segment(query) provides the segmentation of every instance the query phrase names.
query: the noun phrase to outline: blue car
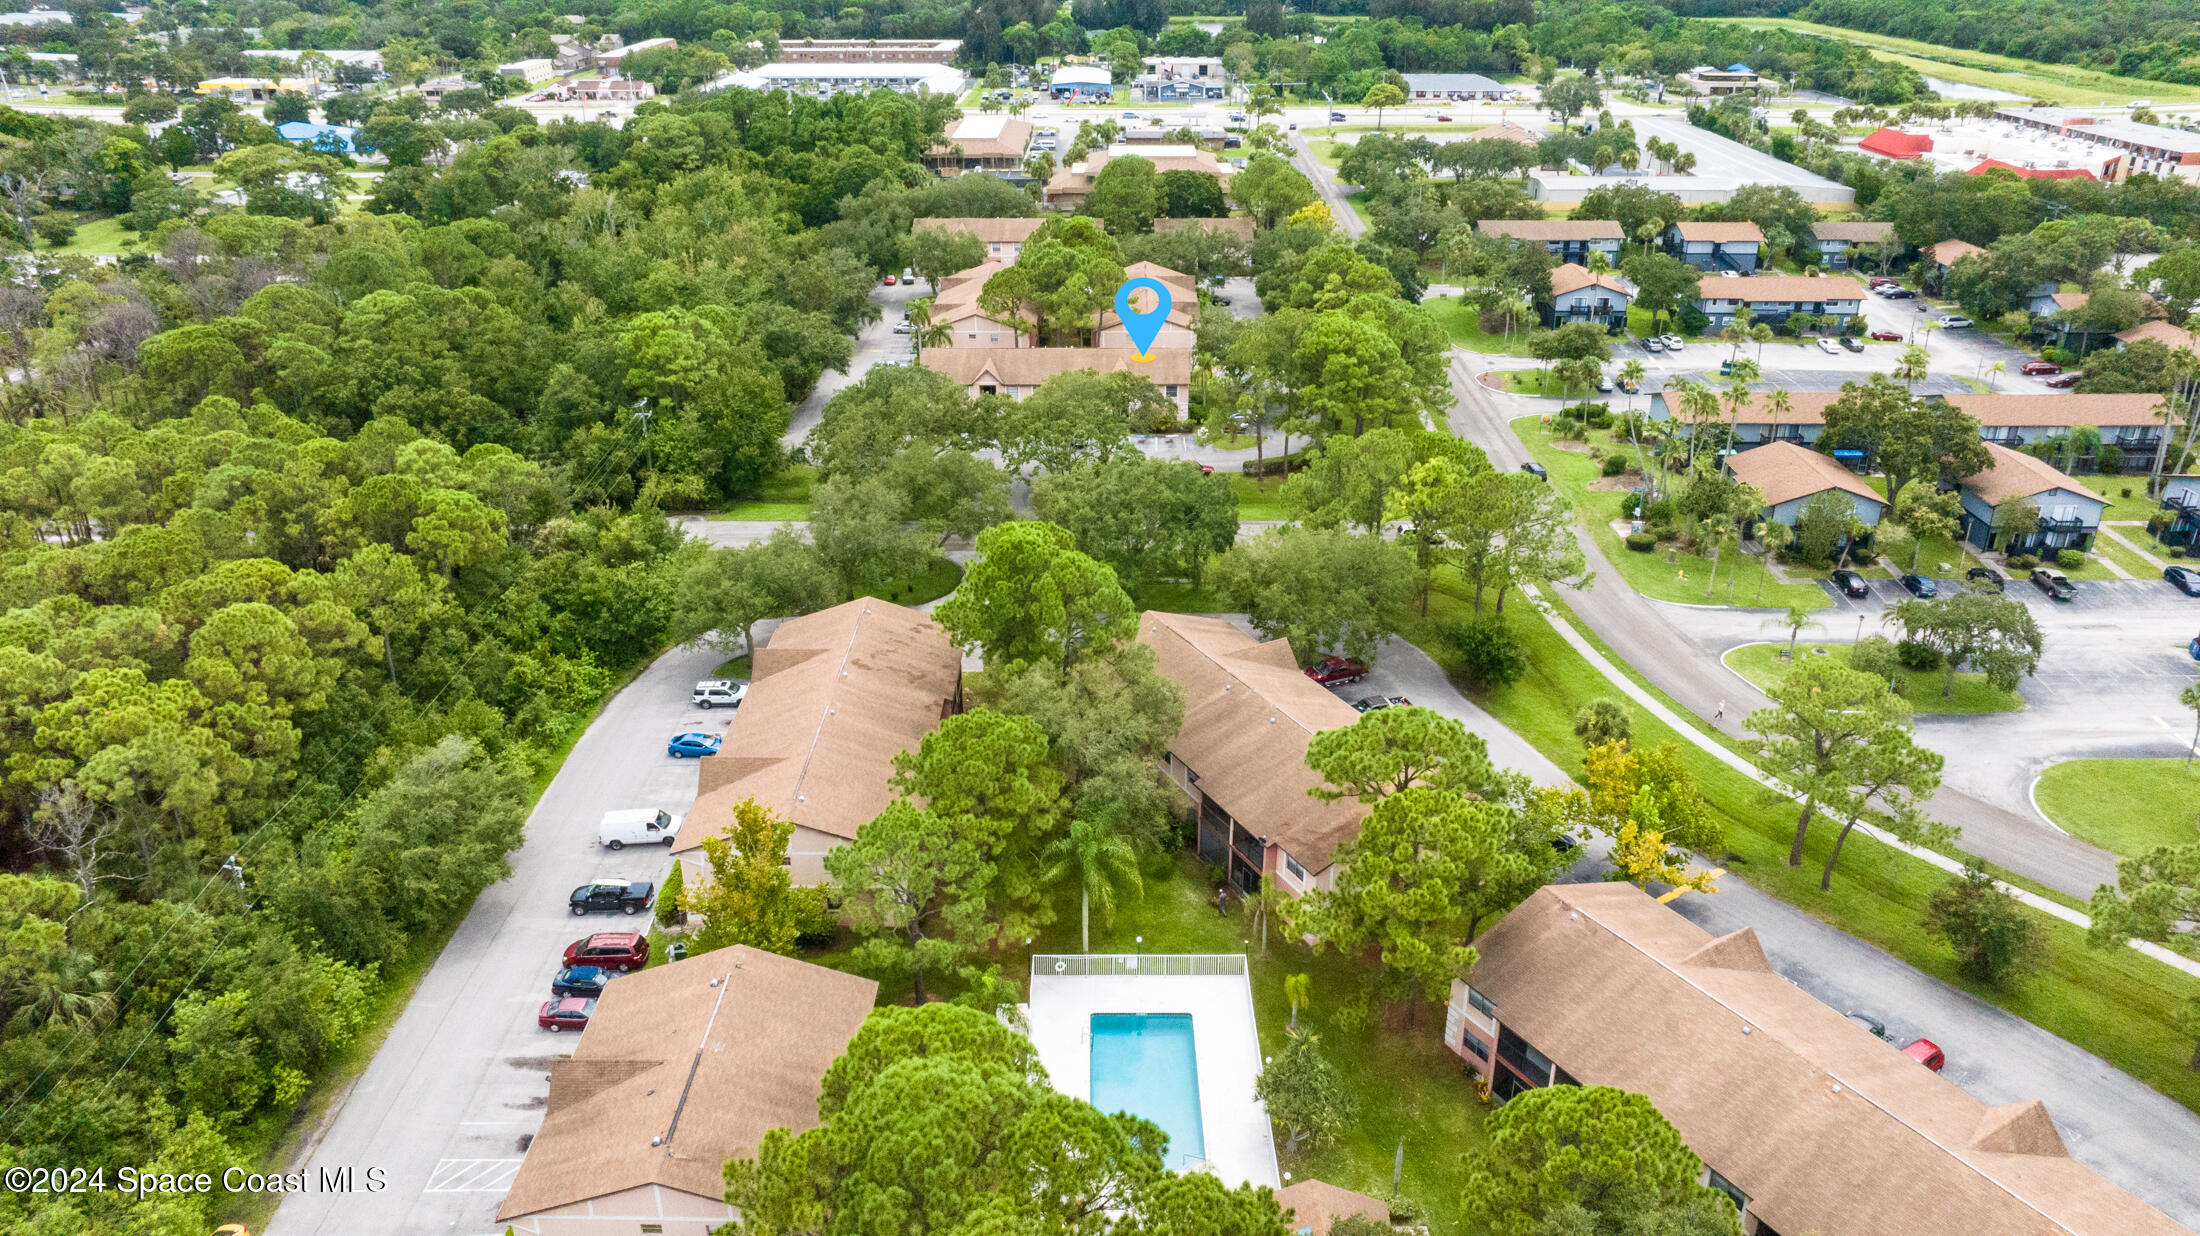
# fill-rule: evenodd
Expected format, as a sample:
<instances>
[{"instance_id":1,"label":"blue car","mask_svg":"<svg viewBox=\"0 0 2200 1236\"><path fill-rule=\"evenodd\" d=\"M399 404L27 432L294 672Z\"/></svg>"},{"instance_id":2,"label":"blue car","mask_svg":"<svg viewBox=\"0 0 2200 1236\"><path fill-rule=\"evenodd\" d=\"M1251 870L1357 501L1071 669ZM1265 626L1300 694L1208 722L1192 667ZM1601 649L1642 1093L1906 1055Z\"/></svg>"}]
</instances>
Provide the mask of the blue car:
<instances>
[{"instance_id":1,"label":"blue car","mask_svg":"<svg viewBox=\"0 0 2200 1236\"><path fill-rule=\"evenodd\" d=\"M696 758L716 754L721 747L722 736L698 732L679 734L669 741L667 750L669 755L675 758Z\"/></svg>"},{"instance_id":2,"label":"blue car","mask_svg":"<svg viewBox=\"0 0 2200 1236\"><path fill-rule=\"evenodd\" d=\"M1900 581L1903 587L1917 597L1924 599L1934 598L1937 594L1936 580L1917 574L1904 574Z\"/></svg>"},{"instance_id":3,"label":"blue car","mask_svg":"<svg viewBox=\"0 0 2200 1236\"><path fill-rule=\"evenodd\" d=\"M593 966L567 967L560 971L553 980L552 991L555 997L576 997L593 998L601 995L609 977L605 970Z\"/></svg>"}]
</instances>

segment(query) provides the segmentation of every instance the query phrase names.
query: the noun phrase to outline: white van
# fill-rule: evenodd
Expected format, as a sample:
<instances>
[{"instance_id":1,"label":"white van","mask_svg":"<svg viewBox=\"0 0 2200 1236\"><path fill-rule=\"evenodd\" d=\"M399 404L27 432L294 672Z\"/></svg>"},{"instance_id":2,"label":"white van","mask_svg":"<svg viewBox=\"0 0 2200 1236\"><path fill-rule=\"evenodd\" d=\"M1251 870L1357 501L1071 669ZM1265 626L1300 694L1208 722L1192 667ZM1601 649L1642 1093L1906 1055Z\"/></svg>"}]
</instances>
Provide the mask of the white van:
<instances>
[{"instance_id":1,"label":"white van","mask_svg":"<svg viewBox=\"0 0 2200 1236\"><path fill-rule=\"evenodd\" d=\"M629 845L659 844L669 847L673 844L683 818L662 810L648 809L630 809L606 812L599 826L599 842L615 852Z\"/></svg>"}]
</instances>

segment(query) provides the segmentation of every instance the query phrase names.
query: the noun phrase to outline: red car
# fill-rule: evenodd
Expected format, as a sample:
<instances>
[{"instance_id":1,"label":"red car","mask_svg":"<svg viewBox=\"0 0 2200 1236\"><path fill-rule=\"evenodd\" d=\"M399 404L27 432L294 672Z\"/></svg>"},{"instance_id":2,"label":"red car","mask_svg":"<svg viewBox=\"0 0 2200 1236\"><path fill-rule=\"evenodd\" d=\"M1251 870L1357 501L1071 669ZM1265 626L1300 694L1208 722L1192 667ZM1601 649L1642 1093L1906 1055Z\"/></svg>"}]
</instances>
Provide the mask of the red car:
<instances>
[{"instance_id":1,"label":"red car","mask_svg":"<svg viewBox=\"0 0 2200 1236\"><path fill-rule=\"evenodd\" d=\"M1900 342L1904 337L1898 332L1880 330L1870 332L1869 337L1875 341Z\"/></svg>"},{"instance_id":2,"label":"red car","mask_svg":"<svg viewBox=\"0 0 2200 1236\"><path fill-rule=\"evenodd\" d=\"M2063 372L2062 366L2055 363L2041 360L2026 363L2022 366L2020 372L2026 375L2034 376L2055 375Z\"/></svg>"},{"instance_id":3,"label":"red car","mask_svg":"<svg viewBox=\"0 0 2200 1236\"><path fill-rule=\"evenodd\" d=\"M884 286L895 286L897 283L897 277L890 273L884 276L883 283Z\"/></svg>"},{"instance_id":4,"label":"red car","mask_svg":"<svg viewBox=\"0 0 2200 1236\"><path fill-rule=\"evenodd\" d=\"M642 969L648 964L650 945L646 936L637 933L615 932L601 932L569 944L563 955L565 967L592 966L617 972Z\"/></svg>"},{"instance_id":5,"label":"red car","mask_svg":"<svg viewBox=\"0 0 2200 1236\"><path fill-rule=\"evenodd\" d=\"M584 1029L597 1002L595 998L573 997L563 997L545 1001L538 1013L538 1026L556 1032L570 1029L577 1030Z\"/></svg>"},{"instance_id":6,"label":"red car","mask_svg":"<svg viewBox=\"0 0 2200 1236\"><path fill-rule=\"evenodd\" d=\"M1308 677L1325 686L1331 686L1358 682L1366 675L1368 668L1365 664L1355 659L1332 656L1303 671Z\"/></svg>"},{"instance_id":7,"label":"red car","mask_svg":"<svg viewBox=\"0 0 2200 1236\"><path fill-rule=\"evenodd\" d=\"M1945 1067L1945 1053L1931 1040L1921 1038L1914 1041L1902 1049L1903 1054L1919 1062L1932 1071L1939 1072Z\"/></svg>"},{"instance_id":8,"label":"red car","mask_svg":"<svg viewBox=\"0 0 2200 1236\"><path fill-rule=\"evenodd\" d=\"M2050 388L2065 389L2072 387L2084 376L2080 373L2065 373L2046 379L2044 384Z\"/></svg>"}]
</instances>

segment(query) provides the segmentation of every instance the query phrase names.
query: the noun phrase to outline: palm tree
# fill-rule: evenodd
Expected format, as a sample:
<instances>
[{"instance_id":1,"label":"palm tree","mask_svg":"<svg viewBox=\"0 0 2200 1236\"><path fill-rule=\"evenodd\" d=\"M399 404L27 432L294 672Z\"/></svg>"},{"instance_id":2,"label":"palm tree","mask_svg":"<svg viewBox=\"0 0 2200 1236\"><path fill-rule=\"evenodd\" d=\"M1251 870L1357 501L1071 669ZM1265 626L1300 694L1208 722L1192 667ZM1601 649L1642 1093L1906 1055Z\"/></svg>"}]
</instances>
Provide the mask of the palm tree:
<instances>
[{"instance_id":1,"label":"palm tree","mask_svg":"<svg viewBox=\"0 0 2200 1236\"><path fill-rule=\"evenodd\" d=\"M2186 764L2189 770L2192 763L2195 751L2200 751L2200 683L2189 685L2182 691L2179 698L2182 705L2194 711L2196 715L2196 728L2194 741L2188 752Z\"/></svg>"},{"instance_id":2,"label":"palm tree","mask_svg":"<svg viewBox=\"0 0 2200 1236\"><path fill-rule=\"evenodd\" d=\"M1750 337L1757 346L1757 356L1761 363L1763 345L1773 339L1775 334L1770 325L1763 323L1758 323L1751 326L1749 331Z\"/></svg>"},{"instance_id":3,"label":"palm tree","mask_svg":"<svg viewBox=\"0 0 2200 1236\"><path fill-rule=\"evenodd\" d=\"M1270 920L1277 920L1287 931L1289 926L1289 911L1296 899L1272 881L1264 881L1258 893L1249 894L1242 899L1242 909L1253 921L1260 938L1260 956L1266 956L1268 952L1267 936Z\"/></svg>"},{"instance_id":4,"label":"palm tree","mask_svg":"<svg viewBox=\"0 0 2200 1236\"><path fill-rule=\"evenodd\" d=\"M1707 573L1706 600L1711 599L1715 586L1716 572L1720 563L1722 550L1739 540L1739 531L1735 519L1729 514L1721 513L1704 520L1700 537L1711 545L1711 568Z\"/></svg>"},{"instance_id":5,"label":"palm tree","mask_svg":"<svg viewBox=\"0 0 2200 1236\"><path fill-rule=\"evenodd\" d=\"M1301 1008L1310 1005L1311 987L1310 975L1305 973L1286 976L1283 983L1283 993L1290 1007L1290 1030L1296 1031L1298 1013ZM2200 691L2200 687L2193 690Z\"/></svg>"},{"instance_id":6,"label":"palm tree","mask_svg":"<svg viewBox=\"0 0 2200 1236\"><path fill-rule=\"evenodd\" d=\"M1041 856L1048 865L1041 879L1049 885L1074 877L1080 886L1082 948L1090 953L1089 924L1093 903L1099 903L1104 925L1112 922L1118 885L1143 895L1136 854L1130 843L1100 820L1087 817L1073 820L1067 833L1049 845Z\"/></svg>"},{"instance_id":7,"label":"palm tree","mask_svg":"<svg viewBox=\"0 0 2200 1236\"><path fill-rule=\"evenodd\" d=\"M1767 620L1765 626L1783 626L1790 630L1790 642L1787 652L1788 658L1792 664L1796 643L1802 630L1821 626L1811 615L1812 611L1804 605L1798 604L1789 607L1781 617Z\"/></svg>"},{"instance_id":8,"label":"palm tree","mask_svg":"<svg viewBox=\"0 0 2200 1236\"><path fill-rule=\"evenodd\" d=\"M1758 526L1757 539L1761 548L1760 555L1760 580L1755 599L1761 600L1764 582L1769 573L1769 563L1792 539L1792 531L1788 526L1767 519Z\"/></svg>"},{"instance_id":9,"label":"palm tree","mask_svg":"<svg viewBox=\"0 0 2200 1236\"><path fill-rule=\"evenodd\" d=\"M9 982L0 1003L10 1014L10 1019L22 1018L26 1027L58 1022L81 1032L92 1028L113 1013L114 999L110 990L111 976L88 955L63 948L34 967L25 967Z\"/></svg>"},{"instance_id":10,"label":"palm tree","mask_svg":"<svg viewBox=\"0 0 2200 1236\"><path fill-rule=\"evenodd\" d=\"M1986 367L1986 372L1992 376L1992 385L1998 392L1998 378L2006 372L2006 362L2002 360L1996 360Z\"/></svg>"},{"instance_id":11,"label":"palm tree","mask_svg":"<svg viewBox=\"0 0 2200 1236\"><path fill-rule=\"evenodd\" d=\"M1925 349L1916 345L1911 345L1905 348L1893 371L1893 376L1914 392L1915 384L1927 377L1928 357Z\"/></svg>"},{"instance_id":12,"label":"palm tree","mask_svg":"<svg viewBox=\"0 0 2200 1236\"><path fill-rule=\"evenodd\" d=\"M934 298L927 297L913 300L906 311L906 316L912 327L912 342L916 356L920 356L923 349L928 346L945 346L952 341L952 325L934 322L931 316Z\"/></svg>"},{"instance_id":13,"label":"palm tree","mask_svg":"<svg viewBox=\"0 0 2200 1236\"><path fill-rule=\"evenodd\" d=\"M1927 319L1920 322L1918 328L1924 350L1929 354L1929 341L1931 333L1942 329L1940 321L1936 319Z\"/></svg>"},{"instance_id":14,"label":"palm tree","mask_svg":"<svg viewBox=\"0 0 2200 1236\"><path fill-rule=\"evenodd\" d=\"M1780 417L1793 411L1792 397L1783 389L1776 388L1766 394L1765 405L1771 420L1770 434L1772 439L1776 441Z\"/></svg>"}]
</instances>

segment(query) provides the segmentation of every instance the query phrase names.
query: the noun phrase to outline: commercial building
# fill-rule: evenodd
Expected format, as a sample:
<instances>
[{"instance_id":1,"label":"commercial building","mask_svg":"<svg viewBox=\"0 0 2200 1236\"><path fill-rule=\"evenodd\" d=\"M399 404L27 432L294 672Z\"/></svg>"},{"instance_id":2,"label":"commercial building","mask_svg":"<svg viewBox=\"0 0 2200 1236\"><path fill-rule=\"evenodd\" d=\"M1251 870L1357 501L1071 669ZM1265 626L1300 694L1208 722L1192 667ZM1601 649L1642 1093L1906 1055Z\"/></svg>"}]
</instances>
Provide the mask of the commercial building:
<instances>
[{"instance_id":1,"label":"commercial building","mask_svg":"<svg viewBox=\"0 0 2200 1236\"><path fill-rule=\"evenodd\" d=\"M963 47L960 39L803 39L795 42L782 41L779 45L780 60L787 63L924 63L951 65Z\"/></svg>"},{"instance_id":2,"label":"commercial building","mask_svg":"<svg viewBox=\"0 0 2200 1236\"><path fill-rule=\"evenodd\" d=\"M1540 219L1536 220L1482 220L1475 225L1479 235L1543 242L1548 251L1559 256L1564 263L1585 264L1590 253L1602 253L1612 265L1617 266L1625 232L1618 222L1607 220Z\"/></svg>"},{"instance_id":3,"label":"commercial building","mask_svg":"<svg viewBox=\"0 0 2200 1236\"><path fill-rule=\"evenodd\" d=\"M1636 293L1634 285L1616 274L1593 272L1577 264L1565 263L1551 271L1550 278L1553 294L1552 306L1545 316L1545 326L1555 327L1569 322L1586 322L1613 327L1623 324Z\"/></svg>"},{"instance_id":4,"label":"commercial building","mask_svg":"<svg viewBox=\"0 0 2200 1236\"><path fill-rule=\"evenodd\" d=\"M1775 441L1727 456L1725 469L1739 482L1756 487L1764 499L1763 517L1793 527L1806 503L1821 493L1833 492L1846 499L1866 527L1876 526L1888 505L1878 492L1855 473L1824 454L1789 441Z\"/></svg>"},{"instance_id":5,"label":"commercial building","mask_svg":"<svg viewBox=\"0 0 2200 1236\"><path fill-rule=\"evenodd\" d=\"M1164 771L1192 803L1198 818L1198 851L1205 860L1222 867L1231 886L1250 895L1266 880L1290 894L1335 886L1337 849L1356 836L1367 808L1351 798L1329 803L1306 792L1324 783L1305 763L1307 744L1317 732L1353 725L1360 715L1344 700L1304 674L1286 640L1259 641L1221 618L1150 612L1140 615L1138 639L1154 650L1159 671L1185 693L1185 719L1164 760Z\"/></svg>"},{"instance_id":6,"label":"commercial building","mask_svg":"<svg viewBox=\"0 0 2200 1236\"><path fill-rule=\"evenodd\" d=\"M1133 348L1024 347L990 348L961 346L925 349L919 364L948 375L973 396L996 394L1022 400L1058 374L1087 369L1103 373L1128 372L1147 378L1177 407L1179 414L1187 413L1193 358L1190 350L1155 348L1149 360L1141 361Z\"/></svg>"},{"instance_id":7,"label":"commercial building","mask_svg":"<svg viewBox=\"0 0 2200 1236\"><path fill-rule=\"evenodd\" d=\"M654 97L656 93L654 85L648 81L619 78L583 78L561 83L557 89L557 100L568 102L637 103Z\"/></svg>"},{"instance_id":8,"label":"commercial building","mask_svg":"<svg viewBox=\"0 0 2200 1236\"><path fill-rule=\"evenodd\" d=\"M1879 246L1892 244L1891 256L1898 257L1903 246L1891 222L1852 221L1819 221L1810 225L1811 239L1820 257L1820 263L1825 269L1842 270L1868 263L1877 264Z\"/></svg>"},{"instance_id":9,"label":"commercial building","mask_svg":"<svg viewBox=\"0 0 2200 1236\"><path fill-rule=\"evenodd\" d=\"M313 52L335 64L369 69L380 74L383 66L381 51L376 49L315 49ZM310 53L305 49L243 49L240 54L247 57L288 62L294 69L297 59Z\"/></svg>"},{"instance_id":10,"label":"commercial building","mask_svg":"<svg viewBox=\"0 0 2200 1236\"><path fill-rule=\"evenodd\" d=\"M1045 220L1037 217L1012 218L919 218L912 223L912 234L921 230L958 231L973 235L985 245L987 262L1012 265L1020 254L1023 245Z\"/></svg>"},{"instance_id":11,"label":"commercial building","mask_svg":"<svg viewBox=\"0 0 2200 1236\"><path fill-rule=\"evenodd\" d=\"M1752 92L1769 87L1771 83L1744 64L1736 63L1721 69L1709 66L1699 66L1679 76L1679 80L1686 86L1703 95L1718 96Z\"/></svg>"},{"instance_id":12,"label":"commercial building","mask_svg":"<svg viewBox=\"0 0 2200 1236\"><path fill-rule=\"evenodd\" d=\"M629 57L638 53L673 49L678 46L676 38L658 37L641 40L597 53L598 64L608 72L618 74Z\"/></svg>"},{"instance_id":13,"label":"commercial building","mask_svg":"<svg viewBox=\"0 0 2200 1236\"><path fill-rule=\"evenodd\" d=\"M1020 171L1031 139L1032 125L1025 120L996 113L966 116L950 125L942 142L926 154L926 165L944 176L973 171Z\"/></svg>"},{"instance_id":14,"label":"commercial building","mask_svg":"<svg viewBox=\"0 0 2200 1236\"><path fill-rule=\"evenodd\" d=\"M2009 553L2039 553L2067 548L2083 550L2091 546L2107 501L2067 474L2041 460L1990 441L1985 444L1991 460L1988 468L1960 480L1959 494L1963 510L1963 537L1978 548L1999 548ZM1997 546L1993 523L1996 511L2006 503L2027 499L2038 509L2036 528L2022 537L2006 538Z\"/></svg>"},{"instance_id":15,"label":"commercial building","mask_svg":"<svg viewBox=\"0 0 2200 1236\"><path fill-rule=\"evenodd\" d=\"M1415 102L1448 101L1508 100L1519 97L1521 92L1518 88L1500 83L1481 74L1467 73L1429 73L1425 74L1404 74L1408 99Z\"/></svg>"},{"instance_id":16,"label":"commercial building","mask_svg":"<svg viewBox=\"0 0 2200 1236\"><path fill-rule=\"evenodd\" d=\"M2185 1229L2071 1158L2045 1106L2036 1100L1990 1107L1775 973L1750 928L1715 938L1628 883L1595 883L1545 886L1475 942L1481 957L1464 982L1455 983L1444 1030L1446 1043L1504 1097L1547 1085L1606 1085L1646 1095L1706 1166L1701 1181L1728 1194L1740 1208L1743 1231L1758 1236L1885 1236L1892 1233L1962 1233L1968 1236L2185 1236Z\"/></svg>"},{"instance_id":17,"label":"commercial building","mask_svg":"<svg viewBox=\"0 0 2200 1236\"><path fill-rule=\"evenodd\" d=\"M534 85L548 80L556 75L556 64L553 58L543 57L519 60L498 65L498 72L503 77L517 79L526 85Z\"/></svg>"},{"instance_id":18,"label":"commercial building","mask_svg":"<svg viewBox=\"0 0 2200 1236\"><path fill-rule=\"evenodd\" d=\"M1934 149L1934 140L1929 134L1908 132L1890 127L1881 127L1859 141L1858 148L1864 153L1899 161L1921 158Z\"/></svg>"},{"instance_id":19,"label":"commercial building","mask_svg":"<svg viewBox=\"0 0 2200 1236\"><path fill-rule=\"evenodd\" d=\"M805 885L825 882L824 855L845 842L890 803L893 759L962 707L961 656L938 626L919 611L867 597L780 623L765 646L755 651L750 688L727 731L721 753L700 759L698 794L680 834L678 850L690 880L709 876L700 843L725 832L737 804L750 797L796 826L789 852L793 881Z\"/></svg>"},{"instance_id":20,"label":"commercial building","mask_svg":"<svg viewBox=\"0 0 2200 1236\"><path fill-rule=\"evenodd\" d=\"M724 85L757 90L779 90L828 96L840 92L888 89L904 93L959 95L967 88L967 76L951 66L924 62L895 63L795 62L780 61L735 73L721 80Z\"/></svg>"},{"instance_id":21,"label":"commercial building","mask_svg":"<svg viewBox=\"0 0 2200 1236\"><path fill-rule=\"evenodd\" d=\"M2064 108L2009 107L1996 111L1996 117L2018 127L2048 133L2079 146L2094 146L2120 156L2111 174L2102 178L2120 180L2141 172L2200 184L2200 134L2156 124L2141 123L2120 117L2101 117Z\"/></svg>"},{"instance_id":22,"label":"commercial building","mask_svg":"<svg viewBox=\"0 0 2200 1236\"><path fill-rule=\"evenodd\" d=\"M637 1231L675 1236L704 1236L739 1217L725 1199L724 1163L754 1156L770 1129L808 1130L819 1124L818 1099L822 1077L865 1021L876 1001L876 981L738 944L620 977L606 987L571 1056L549 1056L550 1085L545 1113L496 1218L523 1236L626 1236Z\"/></svg>"},{"instance_id":23,"label":"commercial building","mask_svg":"<svg viewBox=\"0 0 2200 1236\"><path fill-rule=\"evenodd\" d=\"M1697 268L1705 271L1730 270L1746 274L1757 268L1764 237L1755 223L1744 222L1674 222L1663 235L1668 252Z\"/></svg>"},{"instance_id":24,"label":"commercial building","mask_svg":"<svg viewBox=\"0 0 2200 1236\"><path fill-rule=\"evenodd\" d=\"M1054 71L1047 87L1050 97L1057 100L1076 101L1104 100L1113 98L1115 88L1110 70L1102 66L1065 65Z\"/></svg>"},{"instance_id":25,"label":"commercial building","mask_svg":"<svg viewBox=\"0 0 2200 1236\"><path fill-rule=\"evenodd\" d=\"M1833 328L1862 312L1863 287L1855 278L1844 276L1757 275L1733 278L1706 278L1699 283L1696 307L1710 319L1711 330L1721 330L1745 310L1756 322L1777 323L1799 314L1806 314Z\"/></svg>"},{"instance_id":26,"label":"commercial building","mask_svg":"<svg viewBox=\"0 0 2200 1236\"><path fill-rule=\"evenodd\" d=\"M1131 146L1117 142L1103 151L1089 152L1084 161L1055 170L1045 187L1043 197L1046 205L1072 210L1083 203L1100 171L1114 158L1134 155L1152 162L1158 172L1191 171L1215 176L1226 192L1232 175L1209 151L1190 145Z\"/></svg>"},{"instance_id":27,"label":"commercial building","mask_svg":"<svg viewBox=\"0 0 2200 1236\"><path fill-rule=\"evenodd\" d=\"M1227 97L1231 78L1218 57L1147 56L1141 59L1145 70L1133 83L1141 99L1147 102L1219 99Z\"/></svg>"},{"instance_id":28,"label":"commercial building","mask_svg":"<svg viewBox=\"0 0 2200 1236\"><path fill-rule=\"evenodd\" d=\"M280 92L308 93L315 85L310 79L301 78L218 77L199 81L193 91L200 95L225 98L234 103L260 103L268 101Z\"/></svg>"}]
</instances>

